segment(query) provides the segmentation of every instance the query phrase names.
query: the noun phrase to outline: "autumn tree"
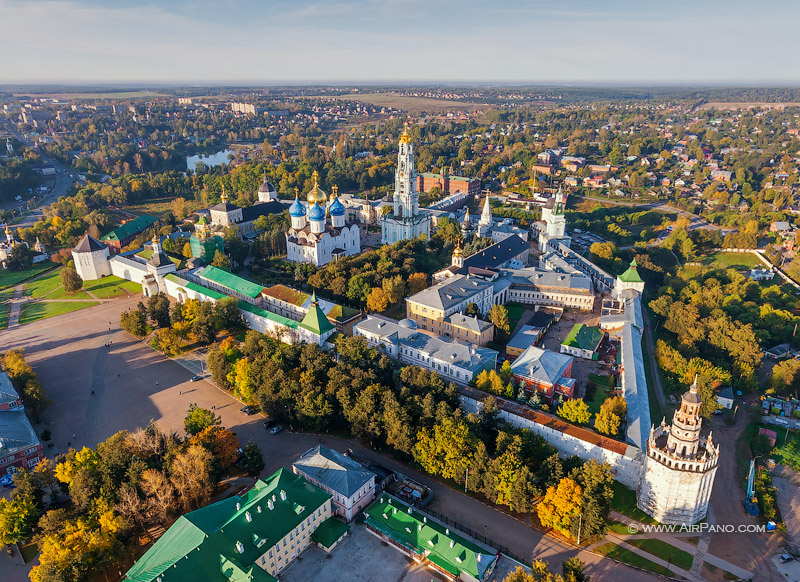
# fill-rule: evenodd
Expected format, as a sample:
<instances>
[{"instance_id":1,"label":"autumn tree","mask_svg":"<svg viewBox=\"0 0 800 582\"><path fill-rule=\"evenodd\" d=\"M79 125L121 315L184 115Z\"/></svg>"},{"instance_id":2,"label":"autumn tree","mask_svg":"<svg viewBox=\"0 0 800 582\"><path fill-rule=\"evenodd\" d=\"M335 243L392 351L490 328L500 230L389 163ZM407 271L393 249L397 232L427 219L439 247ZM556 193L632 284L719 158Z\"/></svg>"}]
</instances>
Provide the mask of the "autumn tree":
<instances>
[{"instance_id":1,"label":"autumn tree","mask_svg":"<svg viewBox=\"0 0 800 582\"><path fill-rule=\"evenodd\" d=\"M384 278L382 284L382 289L386 296L390 304L399 304L403 299L405 295L405 282L400 274L390 278Z\"/></svg>"},{"instance_id":2,"label":"autumn tree","mask_svg":"<svg viewBox=\"0 0 800 582\"><path fill-rule=\"evenodd\" d=\"M198 445L203 447L213 454L213 461L218 464L223 470L228 468L238 457L239 442L236 436L232 431L221 426L213 425L207 427L198 433L192 436L189 441L191 445Z\"/></svg>"},{"instance_id":3,"label":"autumn tree","mask_svg":"<svg viewBox=\"0 0 800 582\"><path fill-rule=\"evenodd\" d=\"M12 499L0 498L0 545L9 545L23 542L30 538L40 511L32 497L28 495L15 495Z\"/></svg>"},{"instance_id":4,"label":"autumn tree","mask_svg":"<svg viewBox=\"0 0 800 582\"><path fill-rule=\"evenodd\" d=\"M572 423L579 424L588 424L591 418L591 412L590 412L587 404L580 398L576 399L566 399L557 410L557 415Z\"/></svg>"},{"instance_id":5,"label":"autumn tree","mask_svg":"<svg viewBox=\"0 0 800 582\"><path fill-rule=\"evenodd\" d=\"M212 260L211 265L218 268L229 270L231 265L230 264L230 259L223 253L219 250L217 250Z\"/></svg>"},{"instance_id":6,"label":"autumn tree","mask_svg":"<svg viewBox=\"0 0 800 582\"><path fill-rule=\"evenodd\" d=\"M471 465L472 457L476 442L466 422L459 418L447 417L438 422L431 431L425 427L417 434L417 442L413 449L414 459L426 471L432 474L454 479L458 482L465 477L466 469Z\"/></svg>"},{"instance_id":7,"label":"autumn tree","mask_svg":"<svg viewBox=\"0 0 800 582\"><path fill-rule=\"evenodd\" d=\"M569 478L562 478L557 487L549 487L542 501L536 506L537 516L544 527L550 527L569 537L572 524L581 511L582 501L582 489L577 482Z\"/></svg>"},{"instance_id":8,"label":"autumn tree","mask_svg":"<svg viewBox=\"0 0 800 582\"><path fill-rule=\"evenodd\" d=\"M243 447L243 453L242 468L245 469L250 476L257 476L264 469L265 464L261 450L255 442L251 440Z\"/></svg>"},{"instance_id":9,"label":"autumn tree","mask_svg":"<svg viewBox=\"0 0 800 582\"><path fill-rule=\"evenodd\" d=\"M147 497L146 502L147 511L148 515L161 523L165 522L168 516L175 507L175 491L172 484L163 471L156 469L147 469L142 473L140 485L142 490Z\"/></svg>"},{"instance_id":10,"label":"autumn tree","mask_svg":"<svg viewBox=\"0 0 800 582\"><path fill-rule=\"evenodd\" d=\"M202 446L192 444L186 451L175 456L170 466L170 480L182 501L184 510L188 511L200 507L210 494L212 485L210 477L212 454Z\"/></svg>"},{"instance_id":11,"label":"autumn tree","mask_svg":"<svg viewBox=\"0 0 800 582\"><path fill-rule=\"evenodd\" d=\"M120 324L121 328L135 337L142 338L146 336L148 331L146 316L139 310L125 310L120 316Z\"/></svg>"},{"instance_id":12,"label":"autumn tree","mask_svg":"<svg viewBox=\"0 0 800 582\"><path fill-rule=\"evenodd\" d=\"M428 287L427 280L427 275L424 273L418 272L412 274L408 277L407 286L407 293L409 296L417 293L423 290Z\"/></svg>"},{"instance_id":13,"label":"autumn tree","mask_svg":"<svg viewBox=\"0 0 800 582\"><path fill-rule=\"evenodd\" d=\"M148 298L147 305L147 314L153 324L163 328L169 327L171 322L170 317L170 304L169 299L165 293L159 292Z\"/></svg>"},{"instance_id":14,"label":"autumn tree","mask_svg":"<svg viewBox=\"0 0 800 582\"><path fill-rule=\"evenodd\" d=\"M389 298L382 288L374 287L367 296L367 309L375 313L382 312L386 310L389 304Z\"/></svg>"},{"instance_id":15,"label":"autumn tree","mask_svg":"<svg viewBox=\"0 0 800 582\"><path fill-rule=\"evenodd\" d=\"M620 428L627 413L627 404L622 396L608 397L603 403L600 410L596 416L594 428L599 432L610 436L616 436L619 432Z\"/></svg>"},{"instance_id":16,"label":"autumn tree","mask_svg":"<svg viewBox=\"0 0 800 582\"><path fill-rule=\"evenodd\" d=\"M489 320L492 322L499 333L500 338L507 338L511 331L509 321L507 308L503 305L495 304L491 308L488 314Z\"/></svg>"}]
</instances>

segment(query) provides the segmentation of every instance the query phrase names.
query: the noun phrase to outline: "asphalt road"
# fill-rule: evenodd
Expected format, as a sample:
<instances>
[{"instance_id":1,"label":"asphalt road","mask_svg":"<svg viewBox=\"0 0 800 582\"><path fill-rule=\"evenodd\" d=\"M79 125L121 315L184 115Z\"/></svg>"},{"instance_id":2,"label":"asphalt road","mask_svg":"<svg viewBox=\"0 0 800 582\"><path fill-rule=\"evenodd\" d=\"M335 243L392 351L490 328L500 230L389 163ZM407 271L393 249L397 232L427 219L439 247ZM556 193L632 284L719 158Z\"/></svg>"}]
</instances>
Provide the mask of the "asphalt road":
<instances>
[{"instance_id":1,"label":"asphalt road","mask_svg":"<svg viewBox=\"0 0 800 582\"><path fill-rule=\"evenodd\" d=\"M22 348L53 403L44 414L46 424L53 434L55 446L46 450L49 456L71 447L93 446L121 429L132 430L154 419L166 428L183 434L183 418L190 403L216 410L225 425L236 433L242 444L252 439L262 448L266 463L265 475L282 466L288 466L301 454L321 441L341 451L349 448L393 470L399 470L433 489L436 498L430 507L508 547L516 554L544 559L559 572L562 560L578 554L587 564L587 571L596 582L658 580L655 576L576 549L453 489L440 485L429 478L353 441L318 435L298 434L288 430L272 436L262 427L263 417L241 413L241 404L208 381L188 382L193 373L177 363L167 359L118 328L119 312L136 304L138 298L127 298L0 332L0 344L5 349ZM0 579L5 580L3 564L11 564L3 558L0 562Z\"/></svg>"}]
</instances>

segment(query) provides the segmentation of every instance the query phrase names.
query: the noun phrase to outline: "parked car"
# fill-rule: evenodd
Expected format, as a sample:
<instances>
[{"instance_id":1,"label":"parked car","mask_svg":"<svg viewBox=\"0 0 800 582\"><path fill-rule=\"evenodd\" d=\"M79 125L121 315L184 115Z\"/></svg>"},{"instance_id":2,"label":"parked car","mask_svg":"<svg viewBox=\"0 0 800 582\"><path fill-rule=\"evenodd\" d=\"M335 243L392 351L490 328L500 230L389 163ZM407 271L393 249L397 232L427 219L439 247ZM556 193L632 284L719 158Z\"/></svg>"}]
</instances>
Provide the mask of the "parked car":
<instances>
[{"instance_id":1,"label":"parked car","mask_svg":"<svg viewBox=\"0 0 800 582\"><path fill-rule=\"evenodd\" d=\"M723 410L719 409L713 412L713 415L721 415L723 414Z\"/></svg>"},{"instance_id":2,"label":"parked car","mask_svg":"<svg viewBox=\"0 0 800 582\"><path fill-rule=\"evenodd\" d=\"M275 425L270 431L270 433L274 435L277 434L283 430L283 427L279 425Z\"/></svg>"},{"instance_id":3,"label":"parked car","mask_svg":"<svg viewBox=\"0 0 800 582\"><path fill-rule=\"evenodd\" d=\"M247 414L248 415L252 415L258 413L258 407L257 407L253 405L246 405L241 408L241 411Z\"/></svg>"},{"instance_id":4,"label":"parked car","mask_svg":"<svg viewBox=\"0 0 800 582\"><path fill-rule=\"evenodd\" d=\"M190 382L193 382L198 381L203 379L203 376L197 375L194 376L190 378Z\"/></svg>"},{"instance_id":5,"label":"parked car","mask_svg":"<svg viewBox=\"0 0 800 582\"><path fill-rule=\"evenodd\" d=\"M793 556L787 553L783 553L779 558L781 563L785 563L794 560Z\"/></svg>"},{"instance_id":6,"label":"parked car","mask_svg":"<svg viewBox=\"0 0 800 582\"><path fill-rule=\"evenodd\" d=\"M0 478L0 485L13 488L14 486L13 479L15 472L11 472L4 475Z\"/></svg>"},{"instance_id":7,"label":"parked car","mask_svg":"<svg viewBox=\"0 0 800 582\"><path fill-rule=\"evenodd\" d=\"M263 424L264 428L266 429L270 429L276 425L276 424L274 421L270 420L266 420Z\"/></svg>"}]
</instances>

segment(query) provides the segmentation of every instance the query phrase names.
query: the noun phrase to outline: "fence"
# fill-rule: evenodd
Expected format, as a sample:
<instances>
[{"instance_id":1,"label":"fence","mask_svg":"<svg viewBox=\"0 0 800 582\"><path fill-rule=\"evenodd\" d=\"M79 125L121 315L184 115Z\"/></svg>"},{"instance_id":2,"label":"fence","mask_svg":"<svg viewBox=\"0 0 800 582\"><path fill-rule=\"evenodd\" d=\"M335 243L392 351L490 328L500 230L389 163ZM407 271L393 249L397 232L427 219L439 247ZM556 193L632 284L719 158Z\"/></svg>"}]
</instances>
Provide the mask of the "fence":
<instances>
[{"instance_id":1,"label":"fence","mask_svg":"<svg viewBox=\"0 0 800 582\"><path fill-rule=\"evenodd\" d=\"M531 566L532 562L531 557L523 558L515 555L508 547L498 544L483 534L476 532L467 526L443 514L438 513L434 510L427 508L425 512L446 525L451 526L455 529L468 535L474 539L523 564L527 566Z\"/></svg>"}]
</instances>

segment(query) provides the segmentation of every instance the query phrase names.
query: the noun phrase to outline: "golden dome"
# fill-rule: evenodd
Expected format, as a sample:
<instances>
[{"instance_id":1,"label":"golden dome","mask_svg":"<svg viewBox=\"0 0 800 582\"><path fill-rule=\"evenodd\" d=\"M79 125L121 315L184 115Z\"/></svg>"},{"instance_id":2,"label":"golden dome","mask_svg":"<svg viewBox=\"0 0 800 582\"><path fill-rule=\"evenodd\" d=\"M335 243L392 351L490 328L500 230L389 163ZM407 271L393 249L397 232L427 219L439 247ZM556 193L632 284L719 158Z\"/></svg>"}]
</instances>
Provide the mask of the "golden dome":
<instances>
[{"instance_id":1,"label":"golden dome","mask_svg":"<svg viewBox=\"0 0 800 582\"><path fill-rule=\"evenodd\" d=\"M307 201L311 206L316 202L323 206L326 200L326 194L319 188L318 183L318 172L314 170L312 177L314 181L314 185L312 189L308 192L307 197Z\"/></svg>"},{"instance_id":2,"label":"golden dome","mask_svg":"<svg viewBox=\"0 0 800 582\"><path fill-rule=\"evenodd\" d=\"M461 257L462 255L462 250L460 246L460 241L458 241L456 246L452 254L454 258L455 257Z\"/></svg>"},{"instance_id":3,"label":"golden dome","mask_svg":"<svg viewBox=\"0 0 800 582\"><path fill-rule=\"evenodd\" d=\"M411 137L408 131L408 122L405 122L403 131L400 137L400 143L405 143L407 144L411 142Z\"/></svg>"}]
</instances>

